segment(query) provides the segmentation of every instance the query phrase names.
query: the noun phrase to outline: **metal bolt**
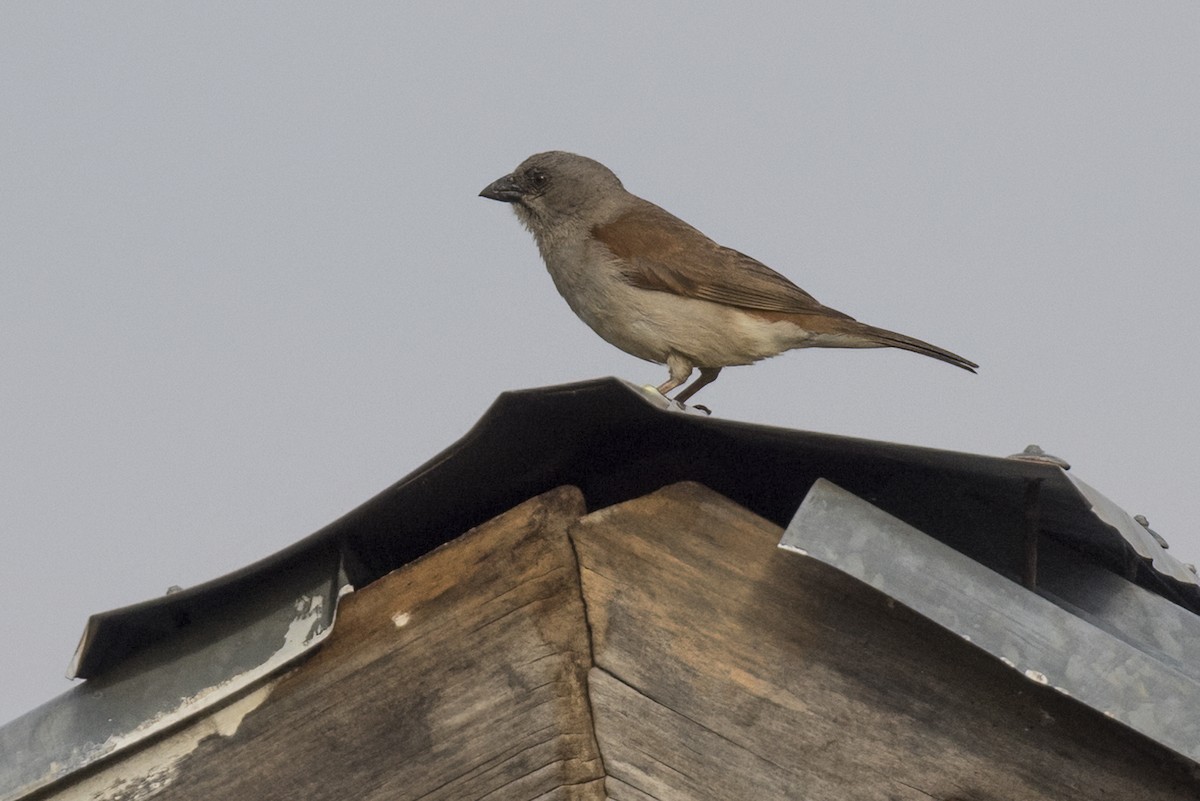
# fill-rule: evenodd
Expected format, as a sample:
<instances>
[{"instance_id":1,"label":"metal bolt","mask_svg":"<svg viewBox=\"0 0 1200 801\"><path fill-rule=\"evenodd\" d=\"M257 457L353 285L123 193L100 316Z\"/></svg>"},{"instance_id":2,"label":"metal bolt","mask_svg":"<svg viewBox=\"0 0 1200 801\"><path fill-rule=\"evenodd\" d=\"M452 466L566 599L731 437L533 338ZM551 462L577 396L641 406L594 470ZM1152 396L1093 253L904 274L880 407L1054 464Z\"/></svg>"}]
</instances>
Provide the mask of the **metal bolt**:
<instances>
[{"instance_id":1,"label":"metal bolt","mask_svg":"<svg viewBox=\"0 0 1200 801\"><path fill-rule=\"evenodd\" d=\"M1054 465L1064 470L1070 470L1070 464L1061 458L1047 453L1039 446L1035 444L1030 444L1021 453L1010 455L1009 459Z\"/></svg>"},{"instance_id":2,"label":"metal bolt","mask_svg":"<svg viewBox=\"0 0 1200 801\"><path fill-rule=\"evenodd\" d=\"M1169 545L1165 539L1151 528L1150 528L1148 519L1143 515L1134 515L1134 520L1148 531L1163 549L1168 549Z\"/></svg>"}]
</instances>

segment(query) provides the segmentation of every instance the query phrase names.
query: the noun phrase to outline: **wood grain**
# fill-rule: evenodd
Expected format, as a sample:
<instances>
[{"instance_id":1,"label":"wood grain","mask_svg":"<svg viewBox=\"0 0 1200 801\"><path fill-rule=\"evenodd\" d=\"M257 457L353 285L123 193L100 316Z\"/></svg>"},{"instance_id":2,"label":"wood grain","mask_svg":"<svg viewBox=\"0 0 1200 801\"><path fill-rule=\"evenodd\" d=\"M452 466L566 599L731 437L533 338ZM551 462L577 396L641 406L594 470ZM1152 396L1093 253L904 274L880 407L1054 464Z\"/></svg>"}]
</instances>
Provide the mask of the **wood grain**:
<instances>
[{"instance_id":1,"label":"wood grain","mask_svg":"<svg viewBox=\"0 0 1200 801\"><path fill-rule=\"evenodd\" d=\"M776 549L782 530L698 484L679 484L588 516L572 527L593 638L593 715L608 776L658 799L941 799L945 801L1147 799L1195 799L1199 785L1179 758L1051 690L1037 687L985 654L906 610L893 608L884 596L811 560Z\"/></svg>"},{"instance_id":2,"label":"wood grain","mask_svg":"<svg viewBox=\"0 0 1200 801\"><path fill-rule=\"evenodd\" d=\"M825 565L776 548L782 530L701 485L683 483L586 515L580 491L562 487L523 504L342 600L333 634L309 660L233 703L42 797L118 801L217 799L579 801L674 801L684 799L846 801L1156 801L1200 798L1200 785L1189 763L1072 700L1028 681L981 651Z\"/></svg>"},{"instance_id":3,"label":"wood grain","mask_svg":"<svg viewBox=\"0 0 1200 801\"><path fill-rule=\"evenodd\" d=\"M595 743L586 690L590 654L575 561L565 528L586 511L579 491L563 487L525 503L421 559L342 599L334 632L314 657L282 678L266 702L247 716L233 736L208 738L167 773L107 796L124 799L383 800L539 799L559 801L591 801L604 798L602 766Z\"/></svg>"}]
</instances>

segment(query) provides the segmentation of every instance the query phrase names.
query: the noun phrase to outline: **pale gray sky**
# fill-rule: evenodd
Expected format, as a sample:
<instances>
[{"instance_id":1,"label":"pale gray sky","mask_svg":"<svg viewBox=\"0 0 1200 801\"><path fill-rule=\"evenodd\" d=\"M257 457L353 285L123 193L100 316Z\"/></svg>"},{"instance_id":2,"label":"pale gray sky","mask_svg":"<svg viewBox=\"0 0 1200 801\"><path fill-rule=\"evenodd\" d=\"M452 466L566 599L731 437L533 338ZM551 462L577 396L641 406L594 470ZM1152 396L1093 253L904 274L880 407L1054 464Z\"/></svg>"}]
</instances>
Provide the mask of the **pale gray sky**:
<instances>
[{"instance_id":1,"label":"pale gray sky","mask_svg":"<svg viewBox=\"0 0 1200 801\"><path fill-rule=\"evenodd\" d=\"M756 5L673 3L7 3L0 16L0 535L0 723L69 688L63 674L87 616L210 579L264 556L321 527L401 477L464 433L499 392L612 374L657 385L666 371L610 348L575 318L555 292L530 239L507 208L475 194L536 150L570 149L604 161L635 191L786 274L825 303L869 322L928 340L982 363L980 376L899 351L801 351L726 373L698 398L726 418L1002 456L1035 442L1072 462L1075 473L1133 513L1145 513L1185 562L1200 559L1193 493L1200 482L1196 419L1200 222L1200 5L1189 3L848 3Z\"/></svg>"}]
</instances>

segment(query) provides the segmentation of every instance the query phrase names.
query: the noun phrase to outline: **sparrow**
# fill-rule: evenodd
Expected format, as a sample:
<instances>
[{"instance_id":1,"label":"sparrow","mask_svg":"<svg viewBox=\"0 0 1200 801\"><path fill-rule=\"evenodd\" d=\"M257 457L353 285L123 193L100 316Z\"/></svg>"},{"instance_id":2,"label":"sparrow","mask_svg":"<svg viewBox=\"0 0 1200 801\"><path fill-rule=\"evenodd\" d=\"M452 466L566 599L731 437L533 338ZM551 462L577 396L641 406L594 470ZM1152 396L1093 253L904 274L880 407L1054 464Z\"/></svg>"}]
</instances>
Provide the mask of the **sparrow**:
<instances>
[{"instance_id":1,"label":"sparrow","mask_svg":"<svg viewBox=\"0 0 1200 801\"><path fill-rule=\"evenodd\" d=\"M613 171L593 159L567 152L553 151L536 154L479 192L482 197L511 204L518 218L532 234L555 286L575 314L607 342L636 357L668 366L669 378L656 389L664 395L685 384L697 367L700 375L673 398L682 404L715 380L725 366L746 365L796 348L897 348L928 356L973 372L979 365L933 344L860 322L820 302L781 274L741 252L719 245L695 228L656 205L627 191Z\"/></svg>"}]
</instances>

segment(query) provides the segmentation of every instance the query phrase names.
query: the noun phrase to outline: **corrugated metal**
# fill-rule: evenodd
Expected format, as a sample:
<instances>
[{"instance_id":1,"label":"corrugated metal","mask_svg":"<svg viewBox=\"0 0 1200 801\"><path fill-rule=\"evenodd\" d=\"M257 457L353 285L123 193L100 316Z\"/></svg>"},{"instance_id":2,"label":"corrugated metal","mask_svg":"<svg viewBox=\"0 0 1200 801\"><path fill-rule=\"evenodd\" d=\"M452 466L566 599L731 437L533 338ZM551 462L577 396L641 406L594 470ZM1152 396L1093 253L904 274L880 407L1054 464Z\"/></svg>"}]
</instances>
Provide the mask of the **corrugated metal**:
<instances>
[{"instance_id":1,"label":"corrugated metal","mask_svg":"<svg viewBox=\"0 0 1200 801\"><path fill-rule=\"evenodd\" d=\"M784 527L816 480L825 478L1004 576L1019 580L1026 568L1024 506L1029 482L1040 482L1039 513L1044 544L1065 549L1073 562L1127 580L1193 612L1200 609L1200 594L1193 574L1148 538L1148 533L1100 496L1051 464L975 455L733 422L677 410L655 395L613 378L503 394L460 441L396 484L327 527L274 556L205 585L92 617L73 664L74 672L89 682L0 729L0 801L65 774L56 759L64 752L91 754L68 763L68 772L116 752L112 749L87 751L96 731L60 725L86 706L89 692L158 654L182 652L193 628L221 620L248 627L254 618L256 586L278 581L297 597L308 590L307 565L336 566L360 587L532 496L566 483L581 487L592 509L637 497L680 479L699 481ZM129 680L138 685L128 701L115 701L120 719L132 721L156 709L177 709L180 688L145 675ZM245 676L246 662L229 663L226 676ZM203 707L190 704L187 715Z\"/></svg>"}]
</instances>

